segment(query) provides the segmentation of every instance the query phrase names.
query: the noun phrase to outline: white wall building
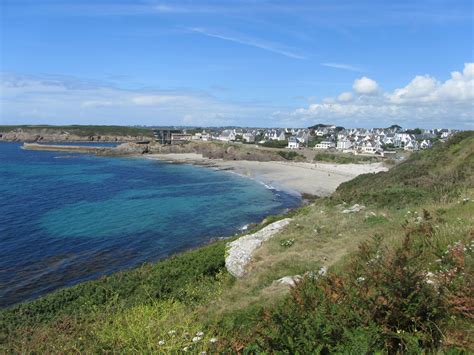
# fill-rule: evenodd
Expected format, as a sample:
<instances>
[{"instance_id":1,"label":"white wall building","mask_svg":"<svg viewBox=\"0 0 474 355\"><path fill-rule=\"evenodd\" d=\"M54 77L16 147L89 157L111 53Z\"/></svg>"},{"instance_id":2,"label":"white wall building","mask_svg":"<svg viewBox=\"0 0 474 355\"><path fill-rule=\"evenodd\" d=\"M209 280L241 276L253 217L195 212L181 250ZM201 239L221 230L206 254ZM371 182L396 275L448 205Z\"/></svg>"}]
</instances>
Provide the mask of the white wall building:
<instances>
[{"instance_id":1,"label":"white wall building","mask_svg":"<svg viewBox=\"0 0 474 355\"><path fill-rule=\"evenodd\" d=\"M315 145L315 149L326 149L335 148L336 146L334 142L330 141L323 141L318 144Z\"/></svg>"}]
</instances>

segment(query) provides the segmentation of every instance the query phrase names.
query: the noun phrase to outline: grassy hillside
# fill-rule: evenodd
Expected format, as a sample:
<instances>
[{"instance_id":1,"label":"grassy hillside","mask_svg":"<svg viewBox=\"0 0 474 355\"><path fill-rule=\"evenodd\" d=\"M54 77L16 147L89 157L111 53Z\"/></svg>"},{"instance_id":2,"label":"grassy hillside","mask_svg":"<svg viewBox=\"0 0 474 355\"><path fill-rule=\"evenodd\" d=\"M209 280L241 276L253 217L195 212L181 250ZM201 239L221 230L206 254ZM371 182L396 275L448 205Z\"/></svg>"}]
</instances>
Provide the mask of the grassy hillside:
<instances>
[{"instance_id":1,"label":"grassy hillside","mask_svg":"<svg viewBox=\"0 0 474 355\"><path fill-rule=\"evenodd\" d=\"M457 353L474 351L472 320L474 316L474 190L472 174L473 131L457 135L447 143L413 156L387 173L361 177L341 186L332 199L321 199L292 213L293 221L283 232L263 245L254 256L248 276L238 280L230 276L224 269L225 242L221 241L152 265L148 265L53 293L41 299L13 307L0 313L0 352L91 352L112 351L128 353L173 352L189 350L194 353L205 351L308 353L365 353L369 352L410 353L425 351ZM305 276L288 294L288 287L274 282L280 277L299 274ZM347 205L341 201L365 203L367 207L359 213L342 214ZM319 275L322 265L328 268L326 275Z\"/></svg>"},{"instance_id":2,"label":"grassy hillside","mask_svg":"<svg viewBox=\"0 0 474 355\"><path fill-rule=\"evenodd\" d=\"M414 153L405 161L389 171L376 174L362 175L341 185L333 196L334 201L343 202L373 203L381 206L388 205L395 207L400 207L410 203L415 203L419 204L429 200L444 198L448 196L454 196L467 187L474 185L474 131L467 131L458 134L445 143L438 143L431 149Z\"/></svg>"},{"instance_id":3,"label":"grassy hillside","mask_svg":"<svg viewBox=\"0 0 474 355\"><path fill-rule=\"evenodd\" d=\"M80 136L95 136L99 135L102 136L106 135L113 136L144 136L153 137L153 132L149 129L145 128L122 126L107 126L85 125L52 126L48 125L28 125L10 126L0 125L0 132L7 133L17 129L21 129L26 132L30 131L34 132L40 130L44 131L44 130L53 132L62 131L68 132L68 133Z\"/></svg>"}]
</instances>

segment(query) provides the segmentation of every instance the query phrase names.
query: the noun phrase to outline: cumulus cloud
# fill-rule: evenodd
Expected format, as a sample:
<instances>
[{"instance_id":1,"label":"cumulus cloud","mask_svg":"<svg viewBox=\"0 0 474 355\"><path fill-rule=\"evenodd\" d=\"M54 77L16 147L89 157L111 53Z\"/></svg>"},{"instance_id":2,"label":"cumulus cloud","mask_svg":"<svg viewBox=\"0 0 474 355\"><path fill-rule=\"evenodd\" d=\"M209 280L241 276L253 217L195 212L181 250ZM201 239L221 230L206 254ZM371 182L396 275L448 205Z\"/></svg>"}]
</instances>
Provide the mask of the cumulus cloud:
<instances>
[{"instance_id":1,"label":"cumulus cloud","mask_svg":"<svg viewBox=\"0 0 474 355\"><path fill-rule=\"evenodd\" d=\"M353 98L353 94L350 92L344 92L337 96L337 101L342 102L348 102L352 100Z\"/></svg>"},{"instance_id":2,"label":"cumulus cloud","mask_svg":"<svg viewBox=\"0 0 474 355\"><path fill-rule=\"evenodd\" d=\"M394 123L403 124L407 126L444 127L467 129L474 129L474 63L466 63L462 72L458 71L452 72L450 78L443 82L428 75L417 75L405 86L383 94L374 80L364 77L355 80L353 86L354 93L344 92L334 98L327 98L319 103L314 103L305 108L299 108L290 113L278 112L273 115L283 123L297 122L301 125L306 125L318 120L330 121L350 127L359 125L368 127L388 125Z\"/></svg>"},{"instance_id":3,"label":"cumulus cloud","mask_svg":"<svg viewBox=\"0 0 474 355\"><path fill-rule=\"evenodd\" d=\"M354 81L353 88L354 90L357 94L370 95L377 93L378 89L378 85L377 82L369 78L364 76Z\"/></svg>"}]
</instances>

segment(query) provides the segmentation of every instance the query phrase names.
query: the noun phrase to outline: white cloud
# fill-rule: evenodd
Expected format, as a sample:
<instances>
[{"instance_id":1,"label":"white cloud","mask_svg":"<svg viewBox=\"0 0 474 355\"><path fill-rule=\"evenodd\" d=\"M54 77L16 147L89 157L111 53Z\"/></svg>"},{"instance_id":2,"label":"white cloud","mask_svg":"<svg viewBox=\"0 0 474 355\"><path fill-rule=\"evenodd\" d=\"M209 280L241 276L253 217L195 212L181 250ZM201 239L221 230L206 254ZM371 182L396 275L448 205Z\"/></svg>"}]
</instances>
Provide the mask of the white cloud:
<instances>
[{"instance_id":1,"label":"white cloud","mask_svg":"<svg viewBox=\"0 0 474 355\"><path fill-rule=\"evenodd\" d=\"M0 122L4 124L40 123L61 124L75 123L88 124L117 124L180 125L189 124L210 125L251 124L256 117L268 117L269 107L248 103L238 103L220 100L203 92L180 90L128 90L115 87L103 83L85 82L73 78L43 77L8 75L1 75L0 80Z\"/></svg>"},{"instance_id":2,"label":"white cloud","mask_svg":"<svg viewBox=\"0 0 474 355\"><path fill-rule=\"evenodd\" d=\"M465 102L470 100L474 100L474 63L466 63L462 73L457 71L451 73L451 78L443 83L439 82L435 79L427 75L423 76L416 76L408 85L403 88L394 90L394 92L385 95L391 102L398 103L410 103L429 102L433 103L442 102Z\"/></svg>"},{"instance_id":3,"label":"white cloud","mask_svg":"<svg viewBox=\"0 0 474 355\"><path fill-rule=\"evenodd\" d=\"M354 91L358 94L371 95L375 94L378 90L378 86L377 82L371 79L364 76L364 77L355 80L353 86Z\"/></svg>"},{"instance_id":4,"label":"white cloud","mask_svg":"<svg viewBox=\"0 0 474 355\"><path fill-rule=\"evenodd\" d=\"M324 66L332 68L346 70L350 71L361 72L362 70L362 69L352 65L347 64L337 63L329 62L331 63L321 63L322 66Z\"/></svg>"},{"instance_id":5,"label":"white cloud","mask_svg":"<svg viewBox=\"0 0 474 355\"><path fill-rule=\"evenodd\" d=\"M238 36L234 35L230 35L214 32L212 32L202 28L190 28L189 30L196 33L206 36L232 42L261 49L278 54L294 59L307 59L306 57L286 48L279 44L269 42L253 38L246 37L241 35Z\"/></svg>"},{"instance_id":6,"label":"white cloud","mask_svg":"<svg viewBox=\"0 0 474 355\"><path fill-rule=\"evenodd\" d=\"M432 95L439 84L435 79L427 75L423 76L416 76L408 85L403 88L397 89L391 94L387 94L387 98L391 101L395 103L400 103L405 102L411 100L420 101L425 101Z\"/></svg>"},{"instance_id":7,"label":"white cloud","mask_svg":"<svg viewBox=\"0 0 474 355\"><path fill-rule=\"evenodd\" d=\"M344 92L339 95L338 94L337 100L340 102L348 102L352 100L353 98L353 94L350 92Z\"/></svg>"},{"instance_id":8,"label":"white cloud","mask_svg":"<svg viewBox=\"0 0 474 355\"><path fill-rule=\"evenodd\" d=\"M452 72L450 79L442 82L428 75L416 76L406 86L378 95L379 91L377 83L373 80L365 77L355 80L353 87L354 93L344 92L335 98L327 98L318 103L314 103L305 108L299 108L290 113L278 112L273 115L284 124L291 122L295 125L308 125L317 121L332 122L350 127L358 125L367 127L382 126L398 123L406 126L443 127L474 129L474 63L466 63L462 72Z\"/></svg>"}]
</instances>

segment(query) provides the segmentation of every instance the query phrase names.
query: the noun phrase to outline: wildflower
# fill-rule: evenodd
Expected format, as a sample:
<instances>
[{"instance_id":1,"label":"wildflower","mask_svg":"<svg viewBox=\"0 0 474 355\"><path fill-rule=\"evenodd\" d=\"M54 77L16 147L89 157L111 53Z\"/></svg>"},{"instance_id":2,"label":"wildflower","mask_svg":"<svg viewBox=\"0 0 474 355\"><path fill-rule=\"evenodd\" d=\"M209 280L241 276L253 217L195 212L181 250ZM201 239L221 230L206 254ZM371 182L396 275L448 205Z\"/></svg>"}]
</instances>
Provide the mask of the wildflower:
<instances>
[{"instance_id":1,"label":"wildflower","mask_svg":"<svg viewBox=\"0 0 474 355\"><path fill-rule=\"evenodd\" d=\"M327 267L324 266L320 268L318 272L318 274L322 276L326 275L327 271Z\"/></svg>"},{"instance_id":2,"label":"wildflower","mask_svg":"<svg viewBox=\"0 0 474 355\"><path fill-rule=\"evenodd\" d=\"M357 278L358 283L359 282L361 282L365 281L365 277L361 277L363 276Z\"/></svg>"},{"instance_id":3,"label":"wildflower","mask_svg":"<svg viewBox=\"0 0 474 355\"><path fill-rule=\"evenodd\" d=\"M185 346L182 350L185 352L189 351L187 350L190 348L186 346L186 348Z\"/></svg>"},{"instance_id":4,"label":"wildflower","mask_svg":"<svg viewBox=\"0 0 474 355\"><path fill-rule=\"evenodd\" d=\"M214 344L215 343L217 342L217 338L214 337L210 339L209 342Z\"/></svg>"},{"instance_id":5,"label":"wildflower","mask_svg":"<svg viewBox=\"0 0 474 355\"><path fill-rule=\"evenodd\" d=\"M164 340L160 340L158 343L158 345L162 346L165 345L165 341Z\"/></svg>"},{"instance_id":6,"label":"wildflower","mask_svg":"<svg viewBox=\"0 0 474 355\"><path fill-rule=\"evenodd\" d=\"M176 334L176 330L171 330L167 333L170 335L175 335Z\"/></svg>"},{"instance_id":7,"label":"wildflower","mask_svg":"<svg viewBox=\"0 0 474 355\"><path fill-rule=\"evenodd\" d=\"M197 342L201 340L201 337L197 336L195 337L193 337L192 342L196 343Z\"/></svg>"},{"instance_id":8,"label":"wildflower","mask_svg":"<svg viewBox=\"0 0 474 355\"><path fill-rule=\"evenodd\" d=\"M203 355L206 355L206 351L203 351L199 354Z\"/></svg>"},{"instance_id":9,"label":"wildflower","mask_svg":"<svg viewBox=\"0 0 474 355\"><path fill-rule=\"evenodd\" d=\"M201 337L205 334L201 331L200 331L196 333L196 336Z\"/></svg>"}]
</instances>

